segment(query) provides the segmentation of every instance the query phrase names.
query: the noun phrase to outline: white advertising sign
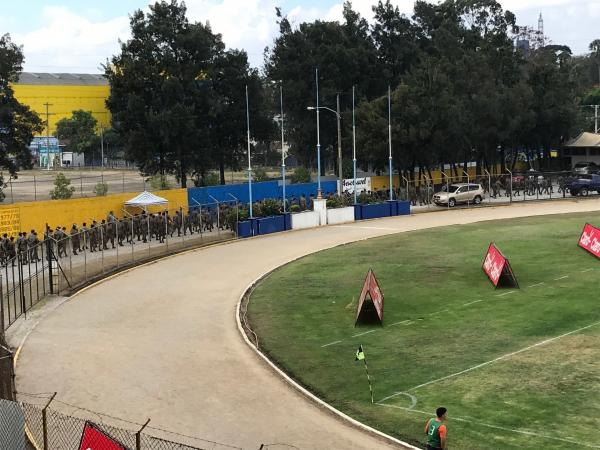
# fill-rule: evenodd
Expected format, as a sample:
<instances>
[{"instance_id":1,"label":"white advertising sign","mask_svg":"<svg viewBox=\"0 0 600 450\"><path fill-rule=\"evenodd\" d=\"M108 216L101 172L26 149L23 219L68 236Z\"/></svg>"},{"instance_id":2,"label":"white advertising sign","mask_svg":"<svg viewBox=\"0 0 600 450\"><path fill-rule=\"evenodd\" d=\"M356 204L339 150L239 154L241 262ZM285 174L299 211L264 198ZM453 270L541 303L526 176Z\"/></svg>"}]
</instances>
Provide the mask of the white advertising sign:
<instances>
[{"instance_id":1,"label":"white advertising sign","mask_svg":"<svg viewBox=\"0 0 600 450\"><path fill-rule=\"evenodd\" d=\"M361 178L356 178L356 185L357 193L365 191L371 191L371 177L363 177ZM343 192L354 193L354 179L344 179L343 184Z\"/></svg>"}]
</instances>

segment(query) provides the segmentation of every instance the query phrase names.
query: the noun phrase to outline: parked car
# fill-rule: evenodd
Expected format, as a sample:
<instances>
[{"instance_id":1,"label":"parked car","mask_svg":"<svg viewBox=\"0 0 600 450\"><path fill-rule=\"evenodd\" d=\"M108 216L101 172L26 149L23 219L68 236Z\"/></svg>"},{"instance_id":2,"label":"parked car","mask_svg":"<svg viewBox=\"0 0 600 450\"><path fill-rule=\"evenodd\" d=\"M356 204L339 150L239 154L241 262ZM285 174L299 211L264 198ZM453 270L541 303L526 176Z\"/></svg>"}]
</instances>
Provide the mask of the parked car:
<instances>
[{"instance_id":1,"label":"parked car","mask_svg":"<svg viewBox=\"0 0 600 450\"><path fill-rule=\"evenodd\" d=\"M588 196L590 192L596 192L600 193L600 175L596 174L585 174L580 176L576 179L572 180L569 185L569 191L572 196L582 195L580 196Z\"/></svg>"},{"instance_id":2,"label":"parked car","mask_svg":"<svg viewBox=\"0 0 600 450\"><path fill-rule=\"evenodd\" d=\"M459 184L453 184L448 187L448 192L445 188L441 191L435 194L434 195L433 200L436 205L453 207L459 203L473 203L477 205L483 201L484 195L484 188L479 184L457 183Z\"/></svg>"},{"instance_id":3,"label":"parked car","mask_svg":"<svg viewBox=\"0 0 600 450\"><path fill-rule=\"evenodd\" d=\"M576 175L586 174L587 175L592 174L596 174L600 173L600 166L593 162L579 162L574 165L573 169L573 173Z\"/></svg>"}]
</instances>

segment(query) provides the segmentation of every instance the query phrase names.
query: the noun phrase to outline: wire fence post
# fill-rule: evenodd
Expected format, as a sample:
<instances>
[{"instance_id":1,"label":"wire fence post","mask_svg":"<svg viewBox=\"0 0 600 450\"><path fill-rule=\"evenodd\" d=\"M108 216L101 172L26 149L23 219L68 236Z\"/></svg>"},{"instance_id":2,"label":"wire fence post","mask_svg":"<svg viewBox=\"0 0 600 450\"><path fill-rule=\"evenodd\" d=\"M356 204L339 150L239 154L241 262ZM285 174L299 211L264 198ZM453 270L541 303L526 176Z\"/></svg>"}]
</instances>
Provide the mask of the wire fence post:
<instances>
[{"instance_id":1,"label":"wire fence post","mask_svg":"<svg viewBox=\"0 0 600 450\"><path fill-rule=\"evenodd\" d=\"M55 392L51 397L45 406L42 410L42 417L43 439L43 449L45 450L49 450L48 441L48 433L47 414L47 410L50 404L54 399L56 397L57 393Z\"/></svg>"},{"instance_id":2,"label":"wire fence post","mask_svg":"<svg viewBox=\"0 0 600 450\"><path fill-rule=\"evenodd\" d=\"M104 227L101 223L99 227L100 231L100 238L101 258L101 268L103 275L104 273L104 249L105 245L104 238Z\"/></svg>"},{"instance_id":3,"label":"wire fence post","mask_svg":"<svg viewBox=\"0 0 600 450\"><path fill-rule=\"evenodd\" d=\"M136 450L141 450L141 434L142 432L146 427L150 421L150 419L147 419L147 420L140 430L136 432Z\"/></svg>"},{"instance_id":4,"label":"wire fence post","mask_svg":"<svg viewBox=\"0 0 600 450\"><path fill-rule=\"evenodd\" d=\"M120 245L118 229L118 219L115 218L115 221L109 226L112 226L115 234L115 238L117 242L116 251L116 264L117 270L119 267L119 249Z\"/></svg>"},{"instance_id":5,"label":"wire fence post","mask_svg":"<svg viewBox=\"0 0 600 450\"><path fill-rule=\"evenodd\" d=\"M512 205L513 199L513 176L511 171L507 169L506 169L509 174L509 178L510 196L509 204L510 202Z\"/></svg>"}]
</instances>

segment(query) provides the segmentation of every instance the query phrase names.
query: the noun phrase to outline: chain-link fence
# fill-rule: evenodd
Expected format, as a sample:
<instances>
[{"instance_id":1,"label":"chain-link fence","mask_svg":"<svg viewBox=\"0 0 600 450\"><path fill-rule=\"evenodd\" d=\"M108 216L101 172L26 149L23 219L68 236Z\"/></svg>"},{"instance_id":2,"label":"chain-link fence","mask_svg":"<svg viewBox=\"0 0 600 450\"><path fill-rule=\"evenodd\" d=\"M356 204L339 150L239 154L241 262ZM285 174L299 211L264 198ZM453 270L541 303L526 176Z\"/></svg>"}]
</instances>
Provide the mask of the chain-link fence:
<instances>
[{"instance_id":1,"label":"chain-link fence","mask_svg":"<svg viewBox=\"0 0 600 450\"><path fill-rule=\"evenodd\" d=\"M36 394L31 396L31 402L0 400L0 448L10 450L76 450L90 448L97 450L163 450L240 449L238 447L218 442L171 432L152 426L150 419L143 424L128 421L73 406L55 399L55 395Z\"/></svg>"},{"instance_id":2,"label":"chain-link fence","mask_svg":"<svg viewBox=\"0 0 600 450\"><path fill-rule=\"evenodd\" d=\"M569 190L569 185L575 179L570 172L542 172L536 171L493 173L486 171L481 175L473 176L465 172L458 171L451 173L442 173L441 177L431 178L424 174L411 179L402 176L400 186L394 186L394 196L399 199L410 201L413 211L432 210L444 208L481 206L540 200L562 199L574 195ZM381 191L381 195L387 198L387 192Z\"/></svg>"},{"instance_id":3,"label":"chain-link fence","mask_svg":"<svg viewBox=\"0 0 600 450\"><path fill-rule=\"evenodd\" d=\"M179 188L181 183L171 176L167 177L158 183L153 183L151 178L141 176L137 170L112 170L88 172L71 169L45 173L38 171L31 174L25 172L17 178L4 178L5 185L3 189L5 196L4 203L24 202L51 199L50 191L54 189L54 181L58 172L62 172L70 181L70 186L74 188L72 198L82 198L129 192L146 191L153 191L168 188Z\"/></svg>"}]
</instances>

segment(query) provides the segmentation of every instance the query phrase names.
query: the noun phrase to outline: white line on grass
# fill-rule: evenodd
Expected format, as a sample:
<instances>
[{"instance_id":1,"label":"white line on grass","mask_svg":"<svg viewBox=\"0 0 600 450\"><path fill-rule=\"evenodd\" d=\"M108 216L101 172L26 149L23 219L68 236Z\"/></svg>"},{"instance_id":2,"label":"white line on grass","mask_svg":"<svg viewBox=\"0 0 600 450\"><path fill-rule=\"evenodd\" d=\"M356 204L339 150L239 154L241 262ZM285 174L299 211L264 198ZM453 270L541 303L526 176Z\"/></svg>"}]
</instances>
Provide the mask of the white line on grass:
<instances>
[{"instance_id":1,"label":"white line on grass","mask_svg":"<svg viewBox=\"0 0 600 450\"><path fill-rule=\"evenodd\" d=\"M416 390L426 386L458 376L507 358L546 344L567 336L590 328L599 325L600 321L599 321L586 326L543 341L537 343L516 351L500 356L496 358L455 373L418 385L406 390L407 392Z\"/></svg>"},{"instance_id":2,"label":"white line on grass","mask_svg":"<svg viewBox=\"0 0 600 450\"><path fill-rule=\"evenodd\" d=\"M452 416L448 419L477 425L494 429L516 433L525 435L538 437L540 438L568 443L590 448L600 448L600 446L586 443L579 442L574 440L546 435L524 430L513 429L491 424L489 424L460 417ZM379 406L398 409L430 416L433 413L394 405L383 404L379 401L377 404Z\"/></svg>"},{"instance_id":3,"label":"white line on grass","mask_svg":"<svg viewBox=\"0 0 600 450\"><path fill-rule=\"evenodd\" d=\"M581 270L580 272L584 273L589 272L594 270L594 268L589 268L587 269Z\"/></svg>"},{"instance_id":4,"label":"white line on grass","mask_svg":"<svg viewBox=\"0 0 600 450\"><path fill-rule=\"evenodd\" d=\"M369 331L368 331L361 333L353 335L352 337L357 337L367 334L377 331L379 330L371 330Z\"/></svg>"},{"instance_id":5,"label":"white line on grass","mask_svg":"<svg viewBox=\"0 0 600 450\"><path fill-rule=\"evenodd\" d=\"M480 300L476 300L471 302L465 303L461 306L466 306L470 305L480 302L484 301L481 298Z\"/></svg>"},{"instance_id":6,"label":"white line on grass","mask_svg":"<svg viewBox=\"0 0 600 450\"><path fill-rule=\"evenodd\" d=\"M540 286L544 284L544 282L539 282L541 283L538 283L528 286L528 288L531 288Z\"/></svg>"},{"instance_id":7,"label":"white line on grass","mask_svg":"<svg viewBox=\"0 0 600 450\"><path fill-rule=\"evenodd\" d=\"M495 295L498 297L503 297L510 294L517 292L517 291L512 290L514 291L509 291L501 294Z\"/></svg>"},{"instance_id":8,"label":"white line on grass","mask_svg":"<svg viewBox=\"0 0 600 450\"><path fill-rule=\"evenodd\" d=\"M389 326L393 326L401 324L404 324L410 322L410 320L404 320L402 321L390 324Z\"/></svg>"},{"instance_id":9,"label":"white line on grass","mask_svg":"<svg viewBox=\"0 0 600 450\"><path fill-rule=\"evenodd\" d=\"M335 341L321 346L321 348L322 348L340 343L343 341L339 340L337 341Z\"/></svg>"},{"instance_id":10,"label":"white line on grass","mask_svg":"<svg viewBox=\"0 0 600 450\"><path fill-rule=\"evenodd\" d=\"M555 278L554 281L557 281L568 278L570 276L566 275L558 278Z\"/></svg>"}]
</instances>

